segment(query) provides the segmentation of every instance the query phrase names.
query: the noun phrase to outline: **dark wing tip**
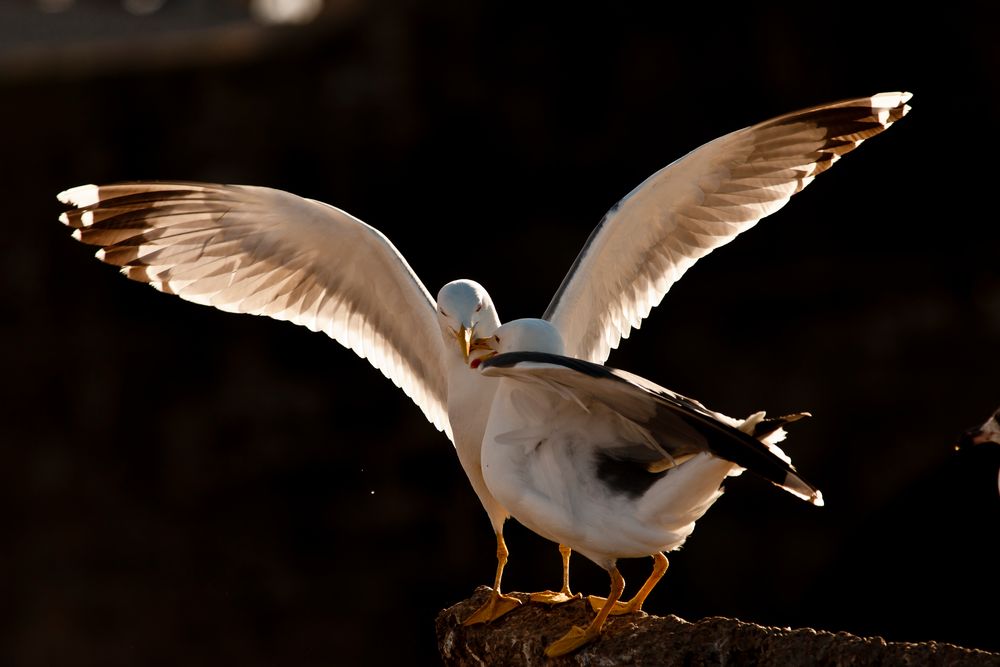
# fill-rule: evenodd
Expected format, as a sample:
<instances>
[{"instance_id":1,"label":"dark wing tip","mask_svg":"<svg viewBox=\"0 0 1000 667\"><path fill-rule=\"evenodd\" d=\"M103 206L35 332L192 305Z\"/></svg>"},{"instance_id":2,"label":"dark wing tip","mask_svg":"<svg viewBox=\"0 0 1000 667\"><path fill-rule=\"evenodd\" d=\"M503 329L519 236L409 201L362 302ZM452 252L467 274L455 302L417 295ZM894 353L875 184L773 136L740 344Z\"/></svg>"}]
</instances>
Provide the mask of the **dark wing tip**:
<instances>
[{"instance_id":1,"label":"dark wing tip","mask_svg":"<svg viewBox=\"0 0 1000 667\"><path fill-rule=\"evenodd\" d=\"M864 141L881 133L909 112L910 108L906 103L913 95L907 92L886 92L870 96L817 106L783 115L754 126L751 131L757 134L757 158L778 159L778 165L786 156L787 142L800 141L800 149L809 147L810 139L799 134L802 127L812 127L822 130L822 137L800 157L808 159L797 168L802 171L798 191L814 178L828 169L843 156L857 148Z\"/></svg>"},{"instance_id":2,"label":"dark wing tip","mask_svg":"<svg viewBox=\"0 0 1000 667\"><path fill-rule=\"evenodd\" d=\"M793 472L789 472L786 476L784 482L781 487L796 496L818 507L825 505L824 498L821 492Z\"/></svg>"},{"instance_id":3,"label":"dark wing tip","mask_svg":"<svg viewBox=\"0 0 1000 667\"><path fill-rule=\"evenodd\" d=\"M752 434L754 438L761 439L766 437L787 425L805 418L812 417L812 414L808 412L800 412L773 418L766 418L761 420L755 424Z\"/></svg>"}]
</instances>

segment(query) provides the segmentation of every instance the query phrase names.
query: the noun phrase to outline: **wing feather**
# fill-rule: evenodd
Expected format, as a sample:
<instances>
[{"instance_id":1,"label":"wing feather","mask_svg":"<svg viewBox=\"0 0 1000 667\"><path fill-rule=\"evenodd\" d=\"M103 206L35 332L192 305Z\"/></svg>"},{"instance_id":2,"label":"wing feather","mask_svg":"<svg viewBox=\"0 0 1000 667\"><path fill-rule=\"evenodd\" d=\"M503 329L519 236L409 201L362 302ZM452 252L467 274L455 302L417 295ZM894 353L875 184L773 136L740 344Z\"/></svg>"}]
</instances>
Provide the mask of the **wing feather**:
<instances>
[{"instance_id":1,"label":"wing feather","mask_svg":"<svg viewBox=\"0 0 1000 667\"><path fill-rule=\"evenodd\" d=\"M731 240L783 206L796 193L863 141L885 130L908 112L909 93L894 91L798 111L728 134L699 148L652 175L616 205L603 218L579 254L543 316L561 332L569 355L603 364L611 350L657 306L670 288L698 259Z\"/></svg>"},{"instance_id":2,"label":"wing feather","mask_svg":"<svg viewBox=\"0 0 1000 667\"><path fill-rule=\"evenodd\" d=\"M78 186L59 195L62 202L75 207L59 217L82 243L99 246L98 259L121 267L126 276L182 298L230 312L258 314L295 323L325 333L369 361L416 402L430 421L451 438L447 412L447 390L443 345L432 298L400 253L383 234L339 209L278 190L260 187L173 182Z\"/></svg>"},{"instance_id":3,"label":"wing feather","mask_svg":"<svg viewBox=\"0 0 1000 667\"><path fill-rule=\"evenodd\" d=\"M650 451L638 458L649 462L654 470L661 461L676 465L697 453L706 452L752 471L798 497L818 505L823 505L822 493L801 478L782 452L737 427L739 422L709 410L700 403L632 374L578 359L540 352L514 352L496 356L483 362L480 368L483 374L549 388L561 396L570 395L581 405L600 403L621 419L631 423L628 436L618 443L607 443L607 447L634 447L641 443ZM759 422L764 413L759 413L752 418Z\"/></svg>"}]
</instances>

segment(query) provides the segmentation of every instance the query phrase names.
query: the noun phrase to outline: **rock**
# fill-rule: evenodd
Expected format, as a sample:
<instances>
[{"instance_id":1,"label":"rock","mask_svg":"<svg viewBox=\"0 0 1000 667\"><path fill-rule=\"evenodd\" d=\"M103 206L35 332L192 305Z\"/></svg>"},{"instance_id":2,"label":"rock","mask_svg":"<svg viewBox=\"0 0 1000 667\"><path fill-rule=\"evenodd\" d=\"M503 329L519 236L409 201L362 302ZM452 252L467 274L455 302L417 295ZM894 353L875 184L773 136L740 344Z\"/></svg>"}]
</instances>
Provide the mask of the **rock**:
<instances>
[{"instance_id":1,"label":"rock","mask_svg":"<svg viewBox=\"0 0 1000 667\"><path fill-rule=\"evenodd\" d=\"M912 643L888 642L879 637L859 637L843 632L767 627L722 617L710 617L691 623L676 616L656 617L644 613L609 618L601 640L561 659L549 660L544 655L545 647L563 635L573 625L585 626L594 617L585 599L552 608L528 602L526 594L512 593L526 604L491 624L463 627L460 622L486 601L490 588L480 586L472 597L439 613L436 623L438 646L444 665L457 667L491 665L518 666L545 665L654 665L658 666L779 665L786 667L824 665L862 667L867 665L927 667L1000 666L1000 654L935 642Z\"/></svg>"}]
</instances>

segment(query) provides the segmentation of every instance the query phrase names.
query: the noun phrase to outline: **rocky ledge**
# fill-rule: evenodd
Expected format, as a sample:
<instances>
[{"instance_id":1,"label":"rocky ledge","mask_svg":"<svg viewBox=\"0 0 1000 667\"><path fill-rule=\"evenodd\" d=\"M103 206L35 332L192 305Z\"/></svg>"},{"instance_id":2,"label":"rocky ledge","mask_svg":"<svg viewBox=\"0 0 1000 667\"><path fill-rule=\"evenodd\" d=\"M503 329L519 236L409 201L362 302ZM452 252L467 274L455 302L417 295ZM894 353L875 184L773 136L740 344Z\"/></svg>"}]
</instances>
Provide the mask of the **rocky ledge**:
<instances>
[{"instance_id":1,"label":"rocky ledge","mask_svg":"<svg viewBox=\"0 0 1000 667\"><path fill-rule=\"evenodd\" d=\"M563 635L573 625L585 626L593 616L588 604L582 600L551 608L527 602L527 595L513 593L527 604L491 624L465 627L460 622L485 602L490 589L480 586L471 597L439 613L436 622L437 639L443 662L446 666L617 665L642 665L699 667L724 665L845 666L1000 667L1000 654L935 642L910 643L888 642L879 637L859 637L843 632L767 627L728 618L712 617L691 623L675 616L658 617L642 613L610 618L600 641L553 661L544 656L545 647Z\"/></svg>"}]
</instances>

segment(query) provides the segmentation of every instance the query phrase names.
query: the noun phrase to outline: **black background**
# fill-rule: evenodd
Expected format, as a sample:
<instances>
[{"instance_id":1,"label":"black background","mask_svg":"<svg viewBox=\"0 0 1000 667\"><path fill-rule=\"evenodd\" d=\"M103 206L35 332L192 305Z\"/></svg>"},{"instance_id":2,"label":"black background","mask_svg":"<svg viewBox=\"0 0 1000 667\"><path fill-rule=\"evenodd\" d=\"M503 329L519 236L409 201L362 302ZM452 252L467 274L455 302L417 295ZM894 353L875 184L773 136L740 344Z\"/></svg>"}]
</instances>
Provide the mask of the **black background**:
<instances>
[{"instance_id":1,"label":"black background","mask_svg":"<svg viewBox=\"0 0 1000 667\"><path fill-rule=\"evenodd\" d=\"M343 20L285 32L256 55L206 64L179 57L176 66L54 69L0 80L5 223L0 248L3 359L0 586L0 661L26 665L297 665L435 662L434 614L493 579L493 532L447 441L405 396L365 362L324 336L281 322L214 311L157 293L100 264L59 225L56 192L81 183L172 178L269 185L335 204L384 231L432 291L458 276L473 278L489 289L504 320L540 314L602 212L652 172L724 132L802 107L887 90L911 90L913 113L864 145L759 226L697 264L609 361L735 416L809 410L815 418L795 425L783 448L827 498L826 508L813 508L748 475L730 481L645 607L693 620L717 614L780 626L809 626L904 641L936 640L999 651L997 451L952 452L957 434L984 419L1000 403L1000 254L994 183L1000 47L989 5L948 5L935 14L811 3L806 10L626 9L616 4L543 11L532 4L401 3L354 4ZM558 551L511 521L506 588L536 590L559 584ZM577 556L572 583L585 593L607 593L606 573ZM648 558L622 563L630 591L648 574Z\"/></svg>"}]
</instances>

